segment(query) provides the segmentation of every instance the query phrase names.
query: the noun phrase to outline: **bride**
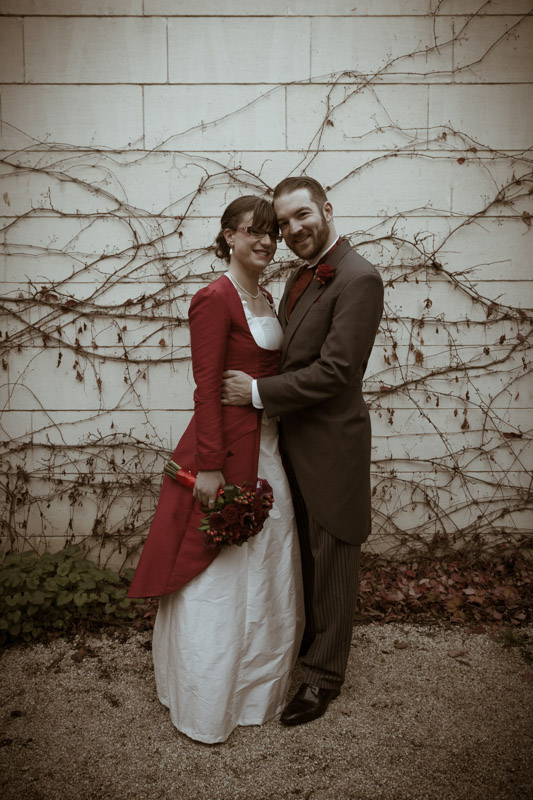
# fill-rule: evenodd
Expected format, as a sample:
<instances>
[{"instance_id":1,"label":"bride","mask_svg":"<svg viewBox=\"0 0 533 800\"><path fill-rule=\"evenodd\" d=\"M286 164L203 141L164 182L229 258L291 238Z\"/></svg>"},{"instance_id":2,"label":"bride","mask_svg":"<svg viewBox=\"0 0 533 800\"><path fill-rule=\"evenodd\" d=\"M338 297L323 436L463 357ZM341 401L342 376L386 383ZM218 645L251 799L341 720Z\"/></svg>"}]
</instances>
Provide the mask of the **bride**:
<instances>
[{"instance_id":1,"label":"bride","mask_svg":"<svg viewBox=\"0 0 533 800\"><path fill-rule=\"evenodd\" d=\"M279 231L272 205L265 199L247 195L232 201L223 214L215 252L229 264L227 272L194 295L189 312L193 374L195 379L194 414L172 457L174 462L198 475L193 492L165 475L156 513L129 591L129 597L161 596L153 637L153 655L158 698L169 709L173 725L192 739L207 743L223 742L238 725L259 725L282 711L292 669L297 657L304 621L298 541L290 492L278 450L277 421L252 407L221 406L222 373L227 369L241 370L257 378L278 373L282 334L270 294L258 284L260 276L275 254ZM254 486L258 478L266 479L273 489L274 505L261 532L244 544L216 550L207 549L198 528L206 506L213 506L218 490L228 483Z\"/></svg>"}]
</instances>

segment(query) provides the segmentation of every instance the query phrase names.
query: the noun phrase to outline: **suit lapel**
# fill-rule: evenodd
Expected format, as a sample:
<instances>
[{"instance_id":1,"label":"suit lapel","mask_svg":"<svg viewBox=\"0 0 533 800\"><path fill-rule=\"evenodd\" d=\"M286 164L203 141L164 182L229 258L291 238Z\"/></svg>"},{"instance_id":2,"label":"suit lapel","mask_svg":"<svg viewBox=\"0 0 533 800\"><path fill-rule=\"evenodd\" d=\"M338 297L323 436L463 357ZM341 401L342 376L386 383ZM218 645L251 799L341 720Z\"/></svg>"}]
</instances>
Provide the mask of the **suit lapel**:
<instances>
[{"instance_id":1,"label":"suit lapel","mask_svg":"<svg viewBox=\"0 0 533 800\"><path fill-rule=\"evenodd\" d=\"M291 316L286 325L284 338L282 346L282 358L283 358L294 334L310 308L323 291L325 287L321 285L314 277L298 301L292 312Z\"/></svg>"},{"instance_id":2,"label":"suit lapel","mask_svg":"<svg viewBox=\"0 0 533 800\"><path fill-rule=\"evenodd\" d=\"M286 283L278 310L278 318L284 330L286 329L287 323L286 310L290 287L291 287L299 272L300 268L299 266L293 269Z\"/></svg>"},{"instance_id":3,"label":"suit lapel","mask_svg":"<svg viewBox=\"0 0 533 800\"><path fill-rule=\"evenodd\" d=\"M280 312L283 311L282 325L284 328L284 337L281 352L282 363L293 336L307 314L309 310L329 284L322 284L313 277L310 283L297 303L288 322L286 320L285 311L288 294L289 282L284 293L283 310L280 304ZM325 262L336 268L337 268L345 254L352 249L347 241L342 241L330 255L326 255ZM331 281L334 285L335 278Z\"/></svg>"}]
</instances>

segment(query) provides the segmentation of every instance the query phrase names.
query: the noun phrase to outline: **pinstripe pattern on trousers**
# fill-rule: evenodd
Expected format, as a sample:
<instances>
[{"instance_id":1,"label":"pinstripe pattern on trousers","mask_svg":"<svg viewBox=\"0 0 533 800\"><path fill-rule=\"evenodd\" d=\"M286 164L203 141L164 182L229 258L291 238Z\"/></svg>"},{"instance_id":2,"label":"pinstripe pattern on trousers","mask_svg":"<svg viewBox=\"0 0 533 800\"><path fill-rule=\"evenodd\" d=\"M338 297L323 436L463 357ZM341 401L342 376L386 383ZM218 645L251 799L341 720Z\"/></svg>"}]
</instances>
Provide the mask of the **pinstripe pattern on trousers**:
<instances>
[{"instance_id":1,"label":"pinstripe pattern on trousers","mask_svg":"<svg viewBox=\"0 0 533 800\"><path fill-rule=\"evenodd\" d=\"M359 585L360 546L346 543L329 534L309 515L291 463L280 439L280 448L284 467L288 477L291 490L300 544L306 621L301 650L307 651L302 662L305 672L304 681L311 685L334 690L343 684L350 647L354 613Z\"/></svg>"},{"instance_id":2,"label":"pinstripe pattern on trousers","mask_svg":"<svg viewBox=\"0 0 533 800\"><path fill-rule=\"evenodd\" d=\"M309 596L308 603L313 610L308 633L313 637L311 645L302 662L304 669L304 681L310 685L331 689L338 689L344 681L352 634L353 618L358 592L359 578L360 546L344 542L328 533L310 516L309 521L309 546L302 562L304 587L304 593ZM311 564L307 563L310 556Z\"/></svg>"}]
</instances>

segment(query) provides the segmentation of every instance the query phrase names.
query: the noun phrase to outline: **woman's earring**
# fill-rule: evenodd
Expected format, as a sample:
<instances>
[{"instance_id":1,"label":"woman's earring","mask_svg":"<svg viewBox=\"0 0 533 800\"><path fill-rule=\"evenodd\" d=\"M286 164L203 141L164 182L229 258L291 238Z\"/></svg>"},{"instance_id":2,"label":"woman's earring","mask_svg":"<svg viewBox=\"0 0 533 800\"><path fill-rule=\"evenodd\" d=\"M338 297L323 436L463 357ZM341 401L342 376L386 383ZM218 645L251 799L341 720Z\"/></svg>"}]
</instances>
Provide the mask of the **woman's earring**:
<instances>
[{"instance_id":1,"label":"woman's earring","mask_svg":"<svg viewBox=\"0 0 533 800\"><path fill-rule=\"evenodd\" d=\"M229 252L230 257L232 256L233 250L232 245L231 247L230 245Z\"/></svg>"}]
</instances>

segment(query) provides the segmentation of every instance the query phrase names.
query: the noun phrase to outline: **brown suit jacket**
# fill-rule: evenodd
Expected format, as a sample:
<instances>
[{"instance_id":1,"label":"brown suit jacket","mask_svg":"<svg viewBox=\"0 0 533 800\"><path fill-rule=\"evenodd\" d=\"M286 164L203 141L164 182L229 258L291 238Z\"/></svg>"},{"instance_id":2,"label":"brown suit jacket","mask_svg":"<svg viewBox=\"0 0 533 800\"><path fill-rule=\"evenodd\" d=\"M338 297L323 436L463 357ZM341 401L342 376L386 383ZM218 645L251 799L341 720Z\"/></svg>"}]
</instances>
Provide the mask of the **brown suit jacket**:
<instances>
[{"instance_id":1,"label":"brown suit jacket","mask_svg":"<svg viewBox=\"0 0 533 800\"><path fill-rule=\"evenodd\" d=\"M341 540L354 544L364 543L370 532L371 503L370 474L371 430L368 410L362 394L363 378L383 310L383 283L377 270L343 241L325 260L336 269L334 277L325 286L313 279L296 306L288 322L286 316L286 300L294 275L288 281L280 304L279 317L285 332L281 356L281 374L259 379L258 390L268 417L280 415L283 441L291 461L308 510L323 528Z\"/></svg>"}]
</instances>

